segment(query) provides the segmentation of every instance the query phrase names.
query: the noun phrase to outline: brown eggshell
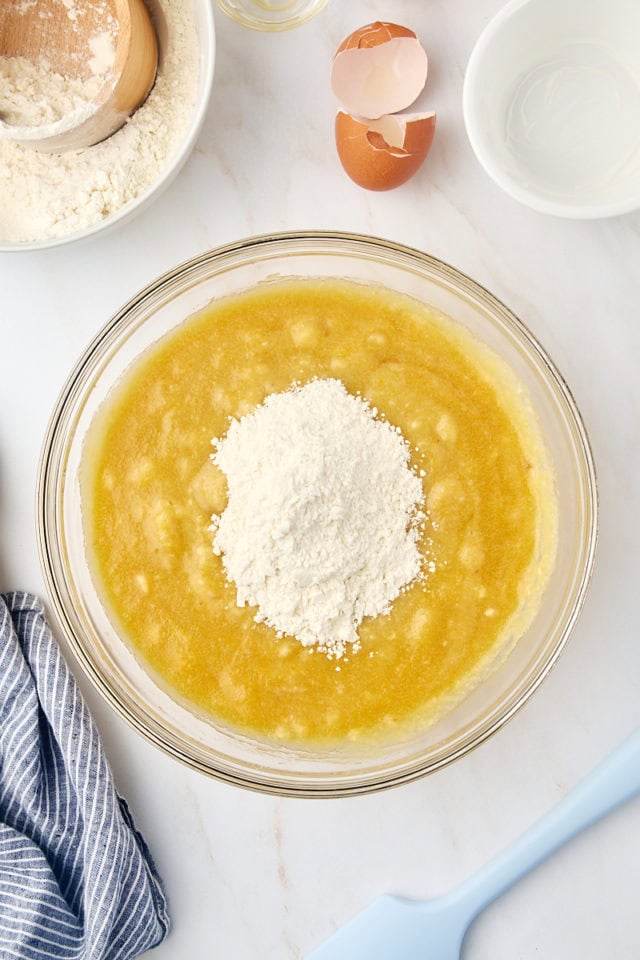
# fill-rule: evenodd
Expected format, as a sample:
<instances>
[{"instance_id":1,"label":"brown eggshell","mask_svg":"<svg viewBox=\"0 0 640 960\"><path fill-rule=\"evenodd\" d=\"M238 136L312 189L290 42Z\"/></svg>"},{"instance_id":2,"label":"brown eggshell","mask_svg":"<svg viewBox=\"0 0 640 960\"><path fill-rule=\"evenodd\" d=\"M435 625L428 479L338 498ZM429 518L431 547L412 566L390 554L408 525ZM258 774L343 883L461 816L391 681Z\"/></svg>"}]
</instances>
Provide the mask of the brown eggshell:
<instances>
[{"instance_id":1,"label":"brown eggshell","mask_svg":"<svg viewBox=\"0 0 640 960\"><path fill-rule=\"evenodd\" d=\"M391 22L376 21L360 28L351 33L342 43L336 51L336 55L346 49L369 47L376 46L396 37L409 37L417 39L415 32L408 28Z\"/></svg>"},{"instance_id":2,"label":"brown eggshell","mask_svg":"<svg viewBox=\"0 0 640 960\"><path fill-rule=\"evenodd\" d=\"M377 22L367 25L352 33L339 47L332 64L331 83L334 94L350 115L366 118L376 118L405 109L415 101L425 86L428 68L427 54L412 30L393 23Z\"/></svg>"},{"instance_id":3,"label":"brown eggshell","mask_svg":"<svg viewBox=\"0 0 640 960\"><path fill-rule=\"evenodd\" d=\"M356 184L368 190L381 191L392 189L407 181L416 173L429 152L434 136L436 119L434 113L393 116L386 116L372 122L355 118L341 110L336 117L335 132L338 155L345 171Z\"/></svg>"}]
</instances>

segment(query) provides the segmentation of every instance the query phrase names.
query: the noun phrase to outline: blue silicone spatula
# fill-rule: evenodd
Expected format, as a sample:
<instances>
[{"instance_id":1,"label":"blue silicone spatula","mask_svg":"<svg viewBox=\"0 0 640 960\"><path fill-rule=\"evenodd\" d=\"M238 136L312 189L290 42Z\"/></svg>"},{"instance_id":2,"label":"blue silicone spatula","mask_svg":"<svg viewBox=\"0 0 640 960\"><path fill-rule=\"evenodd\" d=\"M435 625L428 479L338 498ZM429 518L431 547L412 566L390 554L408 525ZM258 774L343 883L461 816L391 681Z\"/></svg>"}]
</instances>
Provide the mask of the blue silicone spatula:
<instances>
[{"instance_id":1,"label":"blue silicone spatula","mask_svg":"<svg viewBox=\"0 0 640 960\"><path fill-rule=\"evenodd\" d=\"M311 954L308 960L458 960L464 936L469 925L479 912L524 875L568 840L640 791L640 729L633 734L557 805L530 829L454 891L434 900L423 902L384 896L375 901Z\"/></svg>"}]
</instances>

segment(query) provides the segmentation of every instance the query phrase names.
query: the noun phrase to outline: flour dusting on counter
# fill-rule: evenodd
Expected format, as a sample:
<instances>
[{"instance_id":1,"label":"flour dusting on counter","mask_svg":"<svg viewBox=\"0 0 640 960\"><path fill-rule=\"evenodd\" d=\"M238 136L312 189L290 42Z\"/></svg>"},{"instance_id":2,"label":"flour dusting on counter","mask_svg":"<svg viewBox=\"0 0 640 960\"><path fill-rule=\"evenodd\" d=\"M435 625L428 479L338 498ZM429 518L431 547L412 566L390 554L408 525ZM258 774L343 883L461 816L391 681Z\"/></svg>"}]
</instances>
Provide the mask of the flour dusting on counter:
<instances>
[{"instance_id":1,"label":"flour dusting on counter","mask_svg":"<svg viewBox=\"0 0 640 960\"><path fill-rule=\"evenodd\" d=\"M3 186L0 208L0 243L34 242L61 237L86 229L116 213L151 187L161 175L179 146L195 106L199 68L199 46L190 4L182 0L161 0L162 22L160 33L161 54L157 79L149 97L122 128L107 140L86 149L57 155L41 153L13 142L0 140L0 180ZM102 57L104 51L93 51Z\"/></svg>"}]
</instances>

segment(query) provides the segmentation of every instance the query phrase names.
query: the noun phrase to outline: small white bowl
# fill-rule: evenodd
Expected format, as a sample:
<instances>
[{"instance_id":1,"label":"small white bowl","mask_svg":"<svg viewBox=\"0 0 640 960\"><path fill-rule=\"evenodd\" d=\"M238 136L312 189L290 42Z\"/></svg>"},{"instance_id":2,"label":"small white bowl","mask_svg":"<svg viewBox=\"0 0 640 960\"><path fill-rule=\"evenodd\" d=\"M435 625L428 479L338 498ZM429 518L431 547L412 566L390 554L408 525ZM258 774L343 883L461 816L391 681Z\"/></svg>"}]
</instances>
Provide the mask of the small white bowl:
<instances>
[{"instance_id":1,"label":"small white bowl","mask_svg":"<svg viewBox=\"0 0 640 960\"><path fill-rule=\"evenodd\" d=\"M476 156L491 178L512 197L541 212L566 217L587 219L620 215L640 207L640 0L511 0L481 33L469 60L464 83L463 108L467 134Z\"/></svg>"},{"instance_id":2,"label":"small white bowl","mask_svg":"<svg viewBox=\"0 0 640 960\"><path fill-rule=\"evenodd\" d=\"M110 215L84 229L73 231L63 235L35 241L0 242L0 252L23 252L54 248L108 231L133 217L148 206L174 179L186 161L194 146L204 121L212 90L215 58L215 29L211 0L182 0L191 3L199 49L198 64L199 73L195 100L190 119L184 128L180 145L170 157L160 176L135 198ZM150 0L151 9L158 11L157 24L160 63L171 49L171 38L163 12L162 0Z\"/></svg>"}]
</instances>

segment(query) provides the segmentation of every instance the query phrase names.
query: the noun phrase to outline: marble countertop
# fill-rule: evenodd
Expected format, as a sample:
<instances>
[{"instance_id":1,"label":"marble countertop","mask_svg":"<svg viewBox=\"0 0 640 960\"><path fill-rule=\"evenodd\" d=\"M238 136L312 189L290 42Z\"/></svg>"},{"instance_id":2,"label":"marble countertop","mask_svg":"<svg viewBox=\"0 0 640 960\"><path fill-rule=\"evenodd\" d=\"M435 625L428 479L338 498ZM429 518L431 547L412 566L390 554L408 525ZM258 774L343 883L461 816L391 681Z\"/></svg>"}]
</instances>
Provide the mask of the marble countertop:
<instances>
[{"instance_id":1,"label":"marble countertop","mask_svg":"<svg viewBox=\"0 0 640 960\"><path fill-rule=\"evenodd\" d=\"M391 892L419 898L435 896L463 880L561 798L637 724L640 700L640 652L637 584L640 565L640 377L640 213L598 222L563 221L537 214L509 199L484 175L468 145L462 121L461 92L466 60L481 29L501 6L501 0L393 0L331 0L320 16L297 31L270 35L249 32L217 12L217 77L206 124L191 158L171 187L140 216L103 237L49 251L0 255L2 373L0 392L0 588L44 592L34 531L34 490L39 450L52 405L81 348L125 301L160 272L215 245L256 233L287 229L321 228L365 232L408 243L447 261L491 289L521 317L550 352L574 392L590 434L598 469L601 501L601 531L595 573L586 605L564 654L534 697L506 727L472 754L424 780L380 794L341 801L290 800L257 795L207 779L177 764L129 730L75 669L98 722L117 780L153 850L170 897L174 931L154 955L159 960L297 960L378 894ZM464 947L467 960L634 959L640 956L640 800L633 801L574 841L489 908L471 928ZM345 177L335 156L332 129L336 107L327 82L332 53L350 30L379 17L412 25L430 51L430 75L424 103L439 113L434 149L418 175L398 191L365 194Z\"/></svg>"}]
</instances>

